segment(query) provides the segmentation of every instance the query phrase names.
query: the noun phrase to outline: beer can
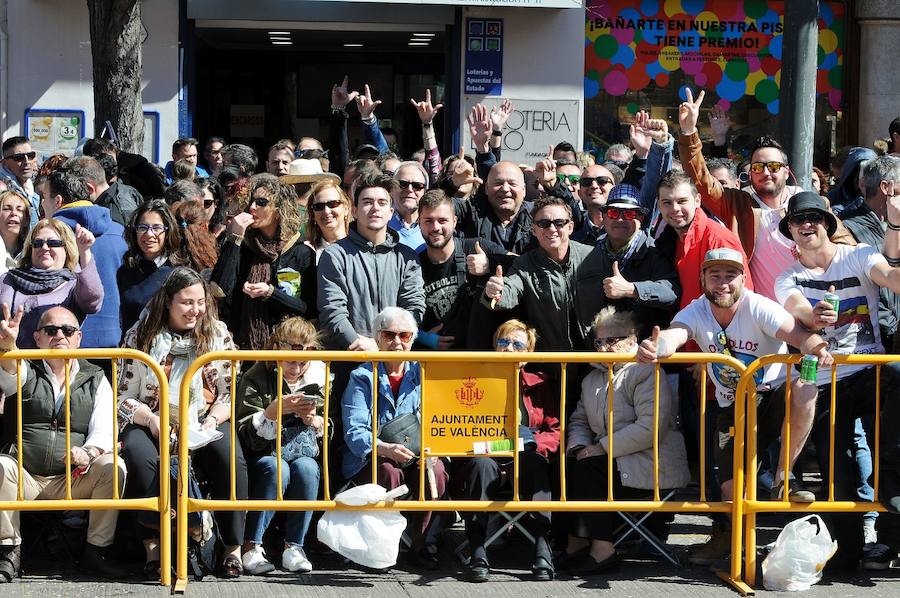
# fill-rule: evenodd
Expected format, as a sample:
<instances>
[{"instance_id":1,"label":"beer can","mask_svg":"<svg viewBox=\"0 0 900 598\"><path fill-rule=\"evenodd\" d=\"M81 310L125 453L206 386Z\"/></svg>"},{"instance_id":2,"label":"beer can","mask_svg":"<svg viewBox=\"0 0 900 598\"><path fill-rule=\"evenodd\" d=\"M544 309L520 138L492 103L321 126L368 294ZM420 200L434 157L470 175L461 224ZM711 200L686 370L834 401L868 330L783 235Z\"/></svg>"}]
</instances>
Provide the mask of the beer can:
<instances>
[{"instance_id":1,"label":"beer can","mask_svg":"<svg viewBox=\"0 0 900 598\"><path fill-rule=\"evenodd\" d=\"M830 293L826 293L823 298L823 300L831 304L834 311L839 313L840 298L838 295Z\"/></svg>"},{"instance_id":2,"label":"beer can","mask_svg":"<svg viewBox=\"0 0 900 598\"><path fill-rule=\"evenodd\" d=\"M807 384L815 384L817 379L817 371L818 357L811 355L804 355L801 360L800 377L800 381Z\"/></svg>"}]
</instances>

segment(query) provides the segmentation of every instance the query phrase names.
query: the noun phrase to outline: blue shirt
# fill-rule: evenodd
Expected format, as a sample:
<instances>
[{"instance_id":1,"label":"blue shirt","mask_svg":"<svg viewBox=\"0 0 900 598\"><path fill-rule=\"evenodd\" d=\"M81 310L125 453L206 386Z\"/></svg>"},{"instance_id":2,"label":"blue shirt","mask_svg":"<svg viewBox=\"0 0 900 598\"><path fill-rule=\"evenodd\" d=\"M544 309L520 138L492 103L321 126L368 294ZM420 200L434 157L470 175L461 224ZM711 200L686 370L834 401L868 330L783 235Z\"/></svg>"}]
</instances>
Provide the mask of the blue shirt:
<instances>
[{"instance_id":1,"label":"blue shirt","mask_svg":"<svg viewBox=\"0 0 900 598\"><path fill-rule=\"evenodd\" d=\"M165 165L164 172L167 186L173 184L173 175L174 161L170 161ZM195 167L196 176L205 178L209 177L208 172L201 166L198 163Z\"/></svg>"},{"instance_id":2,"label":"blue shirt","mask_svg":"<svg viewBox=\"0 0 900 598\"><path fill-rule=\"evenodd\" d=\"M398 233L399 237L399 243L412 249L418 254L425 250L425 242L418 223L415 223L411 226L407 228L396 211L388 223L388 227Z\"/></svg>"}]
</instances>

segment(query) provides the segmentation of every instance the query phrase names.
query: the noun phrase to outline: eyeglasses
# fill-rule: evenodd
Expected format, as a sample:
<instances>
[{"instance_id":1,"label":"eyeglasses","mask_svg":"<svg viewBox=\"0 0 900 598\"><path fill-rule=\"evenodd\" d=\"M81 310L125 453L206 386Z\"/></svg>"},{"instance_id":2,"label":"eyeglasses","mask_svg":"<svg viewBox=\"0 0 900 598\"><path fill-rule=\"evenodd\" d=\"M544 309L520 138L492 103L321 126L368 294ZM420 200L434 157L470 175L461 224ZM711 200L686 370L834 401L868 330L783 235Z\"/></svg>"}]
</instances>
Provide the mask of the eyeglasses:
<instances>
[{"instance_id":1,"label":"eyeglasses","mask_svg":"<svg viewBox=\"0 0 900 598\"><path fill-rule=\"evenodd\" d=\"M399 340L404 343L408 343L412 341L414 333L410 331L397 332L388 330L382 330L378 332L380 332L386 340L390 342L399 337Z\"/></svg>"},{"instance_id":2,"label":"eyeglasses","mask_svg":"<svg viewBox=\"0 0 900 598\"><path fill-rule=\"evenodd\" d=\"M596 184L600 187L613 184L613 180L611 178L604 176L593 177L587 176L582 176L578 181L581 187L589 187L596 182Z\"/></svg>"},{"instance_id":3,"label":"eyeglasses","mask_svg":"<svg viewBox=\"0 0 900 598\"><path fill-rule=\"evenodd\" d=\"M767 166L770 173L774 174L779 172L786 164L782 162L774 161L767 162L754 162L750 164L750 171L757 174L762 173Z\"/></svg>"},{"instance_id":4,"label":"eyeglasses","mask_svg":"<svg viewBox=\"0 0 900 598\"><path fill-rule=\"evenodd\" d=\"M403 179L398 180L398 185L403 189L407 189L411 187L416 191L421 191L425 189L426 185L423 183L415 181L411 181Z\"/></svg>"},{"instance_id":5,"label":"eyeglasses","mask_svg":"<svg viewBox=\"0 0 900 598\"><path fill-rule=\"evenodd\" d=\"M567 175L563 174L557 174L557 181L562 182L567 181L572 184L577 184L581 180L581 176L576 174L571 174Z\"/></svg>"},{"instance_id":6,"label":"eyeglasses","mask_svg":"<svg viewBox=\"0 0 900 598\"><path fill-rule=\"evenodd\" d=\"M14 161L19 163L36 159L36 154L35 150L30 152L12 154L4 157L4 159L10 159Z\"/></svg>"},{"instance_id":7,"label":"eyeglasses","mask_svg":"<svg viewBox=\"0 0 900 598\"><path fill-rule=\"evenodd\" d=\"M257 207L264 208L268 206L270 202L269 198L259 197L252 197L249 205L257 205Z\"/></svg>"},{"instance_id":8,"label":"eyeglasses","mask_svg":"<svg viewBox=\"0 0 900 598\"><path fill-rule=\"evenodd\" d=\"M45 333L48 337L55 337L59 331L62 331L65 337L68 338L72 337L75 333L79 331L79 327L68 325L46 325L38 329Z\"/></svg>"},{"instance_id":9,"label":"eyeglasses","mask_svg":"<svg viewBox=\"0 0 900 598\"><path fill-rule=\"evenodd\" d=\"M45 245L49 248L60 248L64 247L63 241L59 239L43 239L39 238L32 241L32 246L37 249L42 249Z\"/></svg>"},{"instance_id":10,"label":"eyeglasses","mask_svg":"<svg viewBox=\"0 0 900 598\"><path fill-rule=\"evenodd\" d=\"M311 345L295 344L281 343L283 350L306 351L317 351L318 347Z\"/></svg>"},{"instance_id":11,"label":"eyeglasses","mask_svg":"<svg viewBox=\"0 0 900 598\"><path fill-rule=\"evenodd\" d=\"M326 207L331 209L335 209L341 206L342 202L339 200L328 200L330 201L323 202L313 203L311 207L313 211L318 212L324 211Z\"/></svg>"},{"instance_id":12,"label":"eyeglasses","mask_svg":"<svg viewBox=\"0 0 900 598\"><path fill-rule=\"evenodd\" d=\"M328 151L314 148L313 149L299 150L295 150L294 154L295 158L304 159L316 159L324 157L327 158L328 156Z\"/></svg>"},{"instance_id":13,"label":"eyeglasses","mask_svg":"<svg viewBox=\"0 0 900 598\"><path fill-rule=\"evenodd\" d=\"M538 227L542 229L548 229L552 225L557 229L561 229L571 221L568 219L541 219L533 222Z\"/></svg>"},{"instance_id":14,"label":"eyeglasses","mask_svg":"<svg viewBox=\"0 0 900 598\"><path fill-rule=\"evenodd\" d=\"M204 209L208 209L214 206L216 202L216 200L212 199L204 199L203 201L203 205Z\"/></svg>"},{"instance_id":15,"label":"eyeglasses","mask_svg":"<svg viewBox=\"0 0 900 598\"><path fill-rule=\"evenodd\" d=\"M169 230L168 227L163 225L158 225L136 224L134 227L136 232L140 235L148 234L152 234L154 236L158 236Z\"/></svg>"},{"instance_id":16,"label":"eyeglasses","mask_svg":"<svg viewBox=\"0 0 900 598\"><path fill-rule=\"evenodd\" d=\"M605 217L613 220L617 220L621 219L630 221L640 219L643 215L642 210L635 208L604 207L602 211Z\"/></svg>"},{"instance_id":17,"label":"eyeglasses","mask_svg":"<svg viewBox=\"0 0 900 598\"><path fill-rule=\"evenodd\" d=\"M596 349L600 349L604 347L614 345L629 338L630 335L626 335L624 336L618 336L598 337L594 339L593 344Z\"/></svg>"},{"instance_id":18,"label":"eyeglasses","mask_svg":"<svg viewBox=\"0 0 900 598\"><path fill-rule=\"evenodd\" d=\"M522 352L528 349L527 345L521 341L513 339L505 338L498 338L495 343L497 348L501 349L505 349L512 346L515 351Z\"/></svg>"},{"instance_id":19,"label":"eyeglasses","mask_svg":"<svg viewBox=\"0 0 900 598\"><path fill-rule=\"evenodd\" d=\"M789 224L797 226L801 226L806 223L810 223L815 225L823 223L825 219L824 215L818 212L814 212L807 212L791 215L788 219Z\"/></svg>"}]
</instances>

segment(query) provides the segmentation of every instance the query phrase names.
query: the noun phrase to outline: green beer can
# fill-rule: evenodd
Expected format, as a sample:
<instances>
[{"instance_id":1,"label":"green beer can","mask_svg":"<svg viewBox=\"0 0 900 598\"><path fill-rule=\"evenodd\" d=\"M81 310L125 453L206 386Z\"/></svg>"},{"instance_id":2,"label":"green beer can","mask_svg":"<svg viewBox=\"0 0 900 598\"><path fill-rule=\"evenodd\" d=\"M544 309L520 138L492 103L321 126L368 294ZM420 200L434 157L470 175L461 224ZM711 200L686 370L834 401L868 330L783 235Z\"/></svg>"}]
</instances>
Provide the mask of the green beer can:
<instances>
[{"instance_id":1,"label":"green beer can","mask_svg":"<svg viewBox=\"0 0 900 598\"><path fill-rule=\"evenodd\" d=\"M800 381L807 384L816 384L817 374L818 357L811 355L804 355L800 362L801 366L800 371Z\"/></svg>"},{"instance_id":2,"label":"green beer can","mask_svg":"<svg viewBox=\"0 0 900 598\"><path fill-rule=\"evenodd\" d=\"M839 313L840 298L838 295L830 293L826 293L823 298L823 300L831 304L834 311Z\"/></svg>"}]
</instances>

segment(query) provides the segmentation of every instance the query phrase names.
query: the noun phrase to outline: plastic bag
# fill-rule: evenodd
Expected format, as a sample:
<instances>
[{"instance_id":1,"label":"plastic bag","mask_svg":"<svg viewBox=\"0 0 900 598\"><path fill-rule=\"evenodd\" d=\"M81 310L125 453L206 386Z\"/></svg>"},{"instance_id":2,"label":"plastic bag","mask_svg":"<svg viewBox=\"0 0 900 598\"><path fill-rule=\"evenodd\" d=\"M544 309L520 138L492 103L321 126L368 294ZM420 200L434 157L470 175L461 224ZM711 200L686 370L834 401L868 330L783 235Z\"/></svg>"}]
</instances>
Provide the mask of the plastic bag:
<instances>
[{"instance_id":1,"label":"plastic bag","mask_svg":"<svg viewBox=\"0 0 900 598\"><path fill-rule=\"evenodd\" d=\"M401 513L394 511L370 511L330 511L325 513L319 521L317 529L317 538L329 547L343 556L361 565L377 569L383 569L396 565L399 549L400 539L407 525L406 520ZM378 484L366 484L351 488L335 496L334 500L339 504L357 506L376 503L383 500L392 500L409 492L405 484L389 492Z\"/></svg>"},{"instance_id":2,"label":"plastic bag","mask_svg":"<svg viewBox=\"0 0 900 598\"><path fill-rule=\"evenodd\" d=\"M819 515L812 515L788 523L778 536L773 548L762 563L763 582L766 589L776 591L799 591L806 590L821 579L824 566L837 550L837 542L833 541L827 528Z\"/></svg>"}]
</instances>

